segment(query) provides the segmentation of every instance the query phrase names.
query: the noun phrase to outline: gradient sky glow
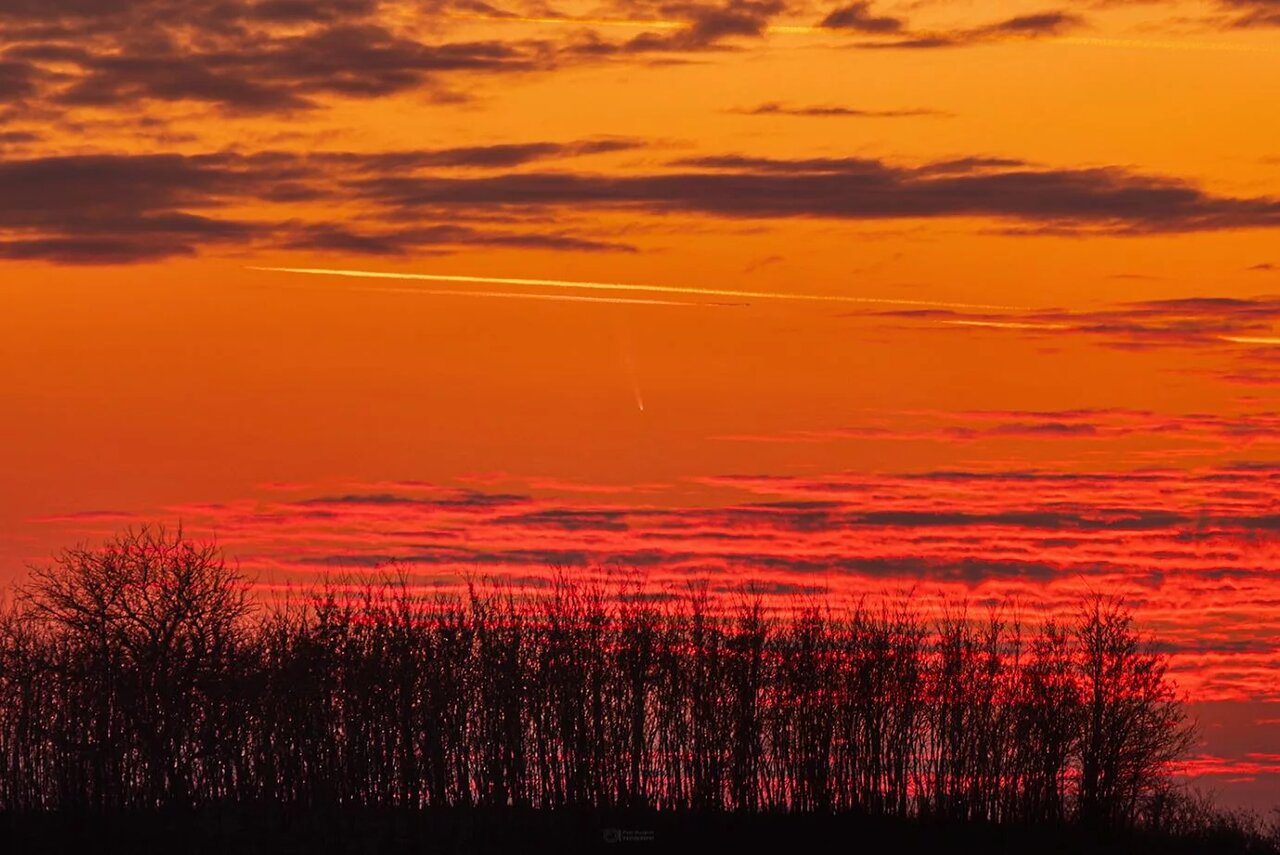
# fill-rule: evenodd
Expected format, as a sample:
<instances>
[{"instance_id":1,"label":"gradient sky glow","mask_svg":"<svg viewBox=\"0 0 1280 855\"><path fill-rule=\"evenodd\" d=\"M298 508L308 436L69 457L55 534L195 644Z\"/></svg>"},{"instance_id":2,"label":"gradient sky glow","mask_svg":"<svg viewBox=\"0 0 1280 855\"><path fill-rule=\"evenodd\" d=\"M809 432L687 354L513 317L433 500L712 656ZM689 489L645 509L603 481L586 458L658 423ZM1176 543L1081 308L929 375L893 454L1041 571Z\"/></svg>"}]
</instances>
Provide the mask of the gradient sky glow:
<instances>
[{"instance_id":1,"label":"gradient sky glow","mask_svg":"<svg viewBox=\"0 0 1280 855\"><path fill-rule=\"evenodd\" d=\"M0 6L0 573L10 581L61 546L149 519L216 536L266 590L397 561L424 584L452 584L470 570L527 578L554 566L635 566L659 589L703 577L719 588L857 596L895 590L1016 604L1029 617L1069 608L1086 591L1122 592L1166 646L1205 730L1189 769L1235 804L1280 802L1280 76L1280 9L1273 0L1169 2L691 2L498 0L20 0Z\"/></svg>"}]
</instances>

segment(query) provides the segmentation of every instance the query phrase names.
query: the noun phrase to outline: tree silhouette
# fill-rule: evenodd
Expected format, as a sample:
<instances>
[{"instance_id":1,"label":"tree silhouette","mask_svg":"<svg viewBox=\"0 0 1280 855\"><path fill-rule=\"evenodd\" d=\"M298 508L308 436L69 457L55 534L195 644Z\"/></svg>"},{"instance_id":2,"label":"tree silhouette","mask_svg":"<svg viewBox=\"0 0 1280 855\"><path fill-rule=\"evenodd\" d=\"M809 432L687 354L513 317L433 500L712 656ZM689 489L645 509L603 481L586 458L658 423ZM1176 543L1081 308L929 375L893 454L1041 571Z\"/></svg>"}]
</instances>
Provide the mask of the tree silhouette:
<instances>
[{"instance_id":1,"label":"tree silhouette","mask_svg":"<svg viewBox=\"0 0 1280 855\"><path fill-rule=\"evenodd\" d=\"M187 804L221 758L214 747L225 722L223 705L236 691L232 669L241 639L239 624L251 611L243 581L212 544L195 544L178 531L171 536L162 528L145 527L123 533L99 549L75 548L63 552L51 566L35 569L21 597L42 636L51 642L49 668L62 671L63 703L57 711L65 717L64 749L78 748L90 766L74 774L87 776L79 792L65 779L67 801L87 801L100 807L116 806L130 790L117 784L123 779L134 777L139 785L133 794L141 805Z\"/></svg>"},{"instance_id":2,"label":"tree silhouette","mask_svg":"<svg viewBox=\"0 0 1280 855\"><path fill-rule=\"evenodd\" d=\"M268 804L318 811L352 807L423 809L515 808L882 816L967 823L1064 824L1113 828L1210 826L1172 786L1170 764L1186 751L1192 734L1161 656L1136 632L1131 614L1119 601L1091 598L1072 622L1025 627L996 610L979 619L954 606L928 619L905 599L841 608L814 600L769 606L756 595L728 605L698 585L684 595L652 595L631 577L614 587L561 574L546 588L513 589L474 581L461 594L421 592L403 572L367 584L334 583L271 608L255 608L245 579L214 547L156 527L125 532L99 548L76 547L39 569L0 618L0 813L15 814L74 808L102 811Z\"/></svg>"},{"instance_id":3,"label":"tree silhouette","mask_svg":"<svg viewBox=\"0 0 1280 855\"><path fill-rule=\"evenodd\" d=\"M1166 676L1166 659L1153 652L1144 650L1132 626L1132 615L1117 601L1098 596L1085 605L1076 628L1083 709L1079 803L1082 816L1088 822L1110 824L1132 822L1140 807L1139 799L1150 793L1165 765L1177 759L1192 744L1193 732Z\"/></svg>"}]
</instances>

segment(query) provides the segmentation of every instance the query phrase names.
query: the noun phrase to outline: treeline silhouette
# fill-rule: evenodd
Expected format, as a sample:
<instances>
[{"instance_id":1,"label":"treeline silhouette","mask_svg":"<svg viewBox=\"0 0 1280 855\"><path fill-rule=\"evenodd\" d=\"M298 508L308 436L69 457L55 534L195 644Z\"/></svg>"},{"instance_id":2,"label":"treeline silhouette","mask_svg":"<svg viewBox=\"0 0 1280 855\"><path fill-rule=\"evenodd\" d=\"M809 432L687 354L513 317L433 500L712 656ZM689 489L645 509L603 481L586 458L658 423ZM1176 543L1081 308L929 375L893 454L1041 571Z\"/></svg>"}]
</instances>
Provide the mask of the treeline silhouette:
<instances>
[{"instance_id":1,"label":"treeline silhouette","mask_svg":"<svg viewBox=\"0 0 1280 855\"><path fill-rule=\"evenodd\" d=\"M473 584L465 594L421 593L400 577L366 586L331 585L281 604L256 605L244 578L215 548L154 527L125 532L99 549L73 548L33 573L0 621L0 813L12 816L61 810L105 814L224 805L288 805L303 811L333 808L584 810L833 814L954 822L1154 829L1185 834L1227 821L1176 788L1169 768L1189 747L1193 734L1161 656L1144 643L1123 605L1100 597L1083 602L1074 620L1027 629L993 611L976 620L959 608L927 619L903 599L842 609L800 601L784 615L745 595L727 609L699 588L677 598L648 597L637 583L559 580L535 592Z\"/></svg>"}]
</instances>

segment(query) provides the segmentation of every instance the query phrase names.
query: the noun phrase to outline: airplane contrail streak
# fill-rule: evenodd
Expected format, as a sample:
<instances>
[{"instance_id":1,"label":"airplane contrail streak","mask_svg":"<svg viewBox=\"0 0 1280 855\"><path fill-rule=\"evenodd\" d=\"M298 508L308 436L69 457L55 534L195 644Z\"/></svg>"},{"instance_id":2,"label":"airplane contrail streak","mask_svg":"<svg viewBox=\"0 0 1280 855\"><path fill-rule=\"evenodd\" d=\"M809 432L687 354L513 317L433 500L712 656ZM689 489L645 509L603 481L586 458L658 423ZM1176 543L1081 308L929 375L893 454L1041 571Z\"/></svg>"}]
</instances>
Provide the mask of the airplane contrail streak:
<instances>
[{"instance_id":1,"label":"airplane contrail streak","mask_svg":"<svg viewBox=\"0 0 1280 855\"><path fill-rule=\"evenodd\" d=\"M567 295L561 294L537 294L522 292L502 292L380 287L360 287L345 289L344 293L381 293L429 296L543 300L547 301L673 307L712 308L722 308L741 307L749 304L744 303L704 302L656 299ZM270 268L249 268L266 270Z\"/></svg>"},{"instance_id":2,"label":"airplane contrail streak","mask_svg":"<svg viewBox=\"0 0 1280 855\"><path fill-rule=\"evenodd\" d=\"M1050 323L1016 322L983 321L977 320L946 320L943 324L956 326L1029 330L1060 330L1070 328L1065 324Z\"/></svg>"},{"instance_id":3,"label":"airplane contrail streak","mask_svg":"<svg viewBox=\"0 0 1280 855\"><path fill-rule=\"evenodd\" d=\"M248 267L259 271L363 278L510 285L622 292L649 292L701 297L723 297L788 301L889 305L920 307L1012 311L1027 311L1026 307L838 295L793 294L722 289L702 289L672 286L646 285L563 280L385 272L342 269L269 267Z\"/></svg>"},{"instance_id":4,"label":"airplane contrail streak","mask_svg":"<svg viewBox=\"0 0 1280 855\"><path fill-rule=\"evenodd\" d=\"M1220 336L1219 338L1224 341L1243 344L1253 344L1273 346L1280 346L1280 337L1240 336Z\"/></svg>"}]
</instances>

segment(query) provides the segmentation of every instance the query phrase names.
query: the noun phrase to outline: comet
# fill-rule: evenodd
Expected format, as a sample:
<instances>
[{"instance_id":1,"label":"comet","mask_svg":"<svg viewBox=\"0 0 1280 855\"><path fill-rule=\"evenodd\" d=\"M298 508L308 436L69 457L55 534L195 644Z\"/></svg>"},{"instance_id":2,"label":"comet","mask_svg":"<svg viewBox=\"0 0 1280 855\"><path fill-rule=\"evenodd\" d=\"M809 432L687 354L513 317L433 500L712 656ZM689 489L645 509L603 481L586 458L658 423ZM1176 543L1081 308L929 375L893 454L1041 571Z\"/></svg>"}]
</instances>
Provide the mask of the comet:
<instances>
[{"instance_id":1,"label":"comet","mask_svg":"<svg viewBox=\"0 0 1280 855\"><path fill-rule=\"evenodd\" d=\"M635 362L624 325L620 320L615 319L614 330L614 337L618 347L618 351L626 377L630 385L635 404L642 414L645 410L644 402L637 375Z\"/></svg>"}]
</instances>

